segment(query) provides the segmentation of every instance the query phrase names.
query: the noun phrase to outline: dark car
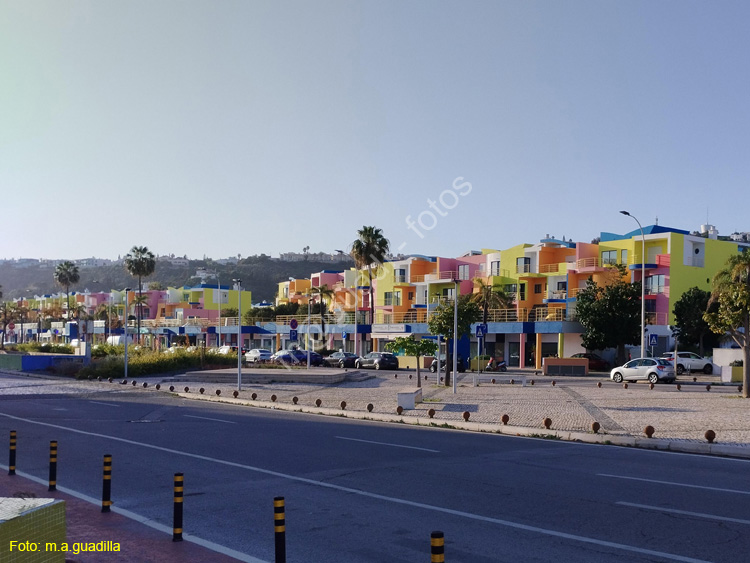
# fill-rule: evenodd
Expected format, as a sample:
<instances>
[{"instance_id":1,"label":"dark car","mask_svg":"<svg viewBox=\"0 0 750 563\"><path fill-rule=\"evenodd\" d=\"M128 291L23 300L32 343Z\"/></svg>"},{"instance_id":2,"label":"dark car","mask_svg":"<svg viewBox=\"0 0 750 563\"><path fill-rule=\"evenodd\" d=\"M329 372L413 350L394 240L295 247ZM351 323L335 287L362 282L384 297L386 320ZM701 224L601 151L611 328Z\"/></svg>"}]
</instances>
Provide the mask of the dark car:
<instances>
[{"instance_id":1,"label":"dark car","mask_svg":"<svg viewBox=\"0 0 750 563\"><path fill-rule=\"evenodd\" d=\"M441 354L439 363L438 358L434 358L429 368L432 373L436 373L439 370L437 369L444 370L445 354ZM464 373L466 370L466 365L462 356L459 354L457 358L457 368L459 373ZM453 356L449 354L448 359L448 368L451 372L453 368Z\"/></svg>"},{"instance_id":2,"label":"dark car","mask_svg":"<svg viewBox=\"0 0 750 563\"><path fill-rule=\"evenodd\" d=\"M611 369L610 363L605 360L598 355L593 353L579 353L571 355L571 358L585 358L589 360L589 369L597 371L607 371Z\"/></svg>"},{"instance_id":3,"label":"dark car","mask_svg":"<svg viewBox=\"0 0 750 563\"><path fill-rule=\"evenodd\" d=\"M307 357L308 351L296 349L287 351L298 360L300 364L307 365ZM323 358L318 352L310 351L310 365L315 366L319 366L323 364Z\"/></svg>"},{"instance_id":4,"label":"dark car","mask_svg":"<svg viewBox=\"0 0 750 563\"><path fill-rule=\"evenodd\" d=\"M270 361L273 363L285 365L297 365L301 362L296 356L292 354L292 351L286 350L281 350L272 355Z\"/></svg>"},{"instance_id":5,"label":"dark car","mask_svg":"<svg viewBox=\"0 0 750 563\"><path fill-rule=\"evenodd\" d=\"M386 369L399 369L398 357L390 353L380 352L372 352L364 356L356 359L355 366L357 369L362 368L373 368L377 370Z\"/></svg>"},{"instance_id":6,"label":"dark car","mask_svg":"<svg viewBox=\"0 0 750 563\"><path fill-rule=\"evenodd\" d=\"M346 368L355 367L355 363L358 358L356 354L345 352L336 352L323 359L325 365L332 367Z\"/></svg>"}]
</instances>

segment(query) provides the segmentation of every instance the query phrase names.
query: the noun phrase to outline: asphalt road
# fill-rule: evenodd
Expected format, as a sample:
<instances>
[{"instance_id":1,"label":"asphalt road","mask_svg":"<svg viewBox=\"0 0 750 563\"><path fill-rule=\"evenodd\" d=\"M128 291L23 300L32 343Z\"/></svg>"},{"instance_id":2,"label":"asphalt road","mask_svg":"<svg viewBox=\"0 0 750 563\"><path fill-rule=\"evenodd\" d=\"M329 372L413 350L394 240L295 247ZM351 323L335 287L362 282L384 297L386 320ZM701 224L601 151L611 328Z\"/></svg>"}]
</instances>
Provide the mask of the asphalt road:
<instances>
[{"instance_id":1,"label":"asphalt road","mask_svg":"<svg viewBox=\"0 0 750 563\"><path fill-rule=\"evenodd\" d=\"M171 528L173 473L185 473L185 531L265 562L274 560L273 497L286 497L288 561L363 562L415 562L428 560L430 531L444 531L448 562L741 561L750 550L750 488L746 475L750 468L745 461L414 427L213 404L133 391L73 397L49 396L0 399L0 433L18 430L17 469L47 479L50 440L58 440L58 484L95 498L101 495L102 455L113 454L113 499L116 505Z\"/></svg>"}]
</instances>

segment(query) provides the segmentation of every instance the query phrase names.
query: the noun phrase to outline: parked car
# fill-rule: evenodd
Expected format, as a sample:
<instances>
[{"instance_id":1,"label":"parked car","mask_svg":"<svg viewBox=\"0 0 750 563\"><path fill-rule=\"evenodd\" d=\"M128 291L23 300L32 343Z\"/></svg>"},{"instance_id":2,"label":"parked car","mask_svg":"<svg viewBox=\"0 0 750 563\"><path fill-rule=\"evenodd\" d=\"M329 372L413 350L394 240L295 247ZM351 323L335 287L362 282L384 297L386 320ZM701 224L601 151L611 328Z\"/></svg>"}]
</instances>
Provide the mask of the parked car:
<instances>
[{"instance_id":1,"label":"parked car","mask_svg":"<svg viewBox=\"0 0 750 563\"><path fill-rule=\"evenodd\" d=\"M281 350L271 355L270 361L273 363L285 365L296 365L300 364L300 360L290 350Z\"/></svg>"},{"instance_id":2,"label":"parked car","mask_svg":"<svg viewBox=\"0 0 750 563\"><path fill-rule=\"evenodd\" d=\"M437 358L433 359L429 369L432 373L436 373L438 369L444 370L445 354L441 354L439 363ZM459 354L457 358L457 368L459 373L464 373L466 370L466 365L462 356ZM452 355L448 355L448 365L449 371L453 369Z\"/></svg>"},{"instance_id":3,"label":"parked car","mask_svg":"<svg viewBox=\"0 0 750 563\"><path fill-rule=\"evenodd\" d=\"M609 376L615 382L620 383L624 380L631 380L646 379L651 383L655 383L662 381L670 383L675 381L676 377L672 364L662 358L636 358L619 367L613 368Z\"/></svg>"},{"instance_id":4,"label":"parked car","mask_svg":"<svg viewBox=\"0 0 750 563\"><path fill-rule=\"evenodd\" d=\"M701 371L706 374L712 374L713 370L713 363L708 359L691 352L677 352L677 374L680 375L687 369L691 371ZM674 364L674 352L670 352L662 355L662 358L673 364Z\"/></svg>"},{"instance_id":5,"label":"parked car","mask_svg":"<svg viewBox=\"0 0 750 563\"><path fill-rule=\"evenodd\" d=\"M239 348L235 345L222 345L222 346L218 348L218 350L214 349L217 353L225 355L230 353L237 353L237 348ZM246 348L242 347L242 353L244 354L246 352Z\"/></svg>"},{"instance_id":6,"label":"parked car","mask_svg":"<svg viewBox=\"0 0 750 563\"><path fill-rule=\"evenodd\" d=\"M332 367L347 368L354 367L358 357L356 354L345 352L336 352L323 359L325 365Z\"/></svg>"},{"instance_id":7,"label":"parked car","mask_svg":"<svg viewBox=\"0 0 750 563\"><path fill-rule=\"evenodd\" d=\"M355 368L373 368L377 370L386 369L393 369L397 370L399 367L398 359L394 354L383 352L372 352L364 356L357 358L355 362Z\"/></svg>"},{"instance_id":8,"label":"parked car","mask_svg":"<svg viewBox=\"0 0 750 563\"><path fill-rule=\"evenodd\" d=\"M270 360L272 355L271 350L263 349L250 349L244 356L244 361L247 363L253 363L266 362Z\"/></svg>"},{"instance_id":9,"label":"parked car","mask_svg":"<svg viewBox=\"0 0 750 563\"><path fill-rule=\"evenodd\" d=\"M307 365L307 351L298 349L294 349L292 350L287 350L287 352L296 358L299 363ZM323 358L318 352L310 351L310 364L313 366L320 366L323 362Z\"/></svg>"},{"instance_id":10,"label":"parked car","mask_svg":"<svg viewBox=\"0 0 750 563\"><path fill-rule=\"evenodd\" d=\"M578 353L572 355L571 358L585 358L589 360L589 369L596 371L606 371L611 369L610 363L598 355L594 353Z\"/></svg>"}]
</instances>

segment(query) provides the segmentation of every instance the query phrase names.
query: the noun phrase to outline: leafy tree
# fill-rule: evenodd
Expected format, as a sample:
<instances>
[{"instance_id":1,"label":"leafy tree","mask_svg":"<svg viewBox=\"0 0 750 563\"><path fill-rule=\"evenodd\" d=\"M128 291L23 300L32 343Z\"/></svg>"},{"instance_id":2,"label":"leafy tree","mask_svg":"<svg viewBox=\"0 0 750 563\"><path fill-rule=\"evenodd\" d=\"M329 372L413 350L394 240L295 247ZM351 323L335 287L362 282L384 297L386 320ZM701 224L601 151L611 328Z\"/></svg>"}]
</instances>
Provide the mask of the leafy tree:
<instances>
[{"instance_id":1,"label":"leafy tree","mask_svg":"<svg viewBox=\"0 0 750 563\"><path fill-rule=\"evenodd\" d=\"M640 342L641 318L641 282L629 283L623 279L624 267L612 267L612 274L605 286L600 286L591 279L587 280L587 287L578 293L576 307L578 320L584 328L582 342L585 348L598 350L613 347L617 349L618 362L625 363L625 345Z\"/></svg>"},{"instance_id":2,"label":"leafy tree","mask_svg":"<svg viewBox=\"0 0 750 563\"><path fill-rule=\"evenodd\" d=\"M222 308L222 316L226 318L235 317L237 317L239 313L238 314L238 309L233 307L226 307Z\"/></svg>"},{"instance_id":3,"label":"leafy tree","mask_svg":"<svg viewBox=\"0 0 750 563\"><path fill-rule=\"evenodd\" d=\"M475 278L474 283L479 290L471 294L470 299L482 309L482 323L487 323L488 319L488 314L490 309L507 309L513 307L513 299L505 293L503 289L495 287L493 285L485 283L481 278Z\"/></svg>"},{"instance_id":4,"label":"leafy tree","mask_svg":"<svg viewBox=\"0 0 750 563\"><path fill-rule=\"evenodd\" d=\"M375 307L375 295L372 280L372 270L373 264L381 265L384 262L390 247L390 243L383 235L381 229L374 227L363 226L357 233L359 238L353 242L350 254L354 260L357 268L360 269L367 267L368 272L370 299L370 323L374 323Z\"/></svg>"},{"instance_id":5,"label":"leafy tree","mask_svg":"<svg viewBox=\"0 0 750 563\"><path fill-rule=\"evenodd\" d=\"M316 287L310 287L310 297L317 297L318 312L320 316L321 328L321 334L325 340L325 316L327 305L325 300L333 298L335 292L326 285Z\"/></svg>"},{"instance_id":6,"label":"leafy tree","mask_svg":"<svg viewBox=\"0 0 750 563\"><path fill-rule=\"evenodd\" d=\"M430 316L428 322L428 326L431 334L444 336L446 343L454 338L454 304L452 300L441 303ZM463 295L458 298L457 338L459 339L464 336L470 334L471 328L471 324L479 319L480 315L480 310L477 304L471 300L471 296ZM446 368L445 386L450 386L450 378L447 358L449 354L446 354L445 370Z\"/></svg>"},{"instance_id":7,"label":"leafy tree","mask_svg":"<svg viewBox=\"0 0 750 563\"><path fill-rule=\"evenodd\" d=\"M149 291L162 291L166 290L166 288L162 282L158 281L153 281L148 284L148 287Z\"/></svg>"},{"instance_id":8,"label":"leafy tree","mask_svg":"<svg viewBox=\"0 0 750 563\"><path fill-rule=\"evenodd\" d=\"M296 315L299 311L299 303L294 302L287 304L282 304L275 307L275 316L281 316Z\"/></svg>"},{"instance_id":9,"label":"leafy tree","mask_svg":"<svg viewBox=\"0 0 750 563\"><path fill-rule=\"evenodd\" d=\"M742 253L730 257L725 268L717 273L713 279L713 285L710 303L717 303L717 310L713 312L704 313L704 318L708 323L712 331L718 334L729 334L742 350L743 358L743 377L742 394L744 398L749 398L750 388L750 250L746 249Z\"/></svg>"},{"instance_id":10,"label":"leafy tree","mask_svg":"<svg viewBox=\"0 0 750 563\"><path fill-rule=\"evenodd\" d=\"M70 295L70 286L76 284L80 279L78 267L73 263L69 261L65 261L57 265L53 275L55 282L59 285L65 288L68 316L68 320L70 320L70 312L71 310L69 297Z\"/></svg>"},{"instance_id":11,"label":"leafy tree","mask_svg":"<svg viewBox=\"0 0 750 563\"><path fill-rule=\"evenodd\" d=\"M676 330L679 334L679 347L698 345L699 353L702 357L704 353L704 343L713 348L717 340L709 325L704 318L704 314L709 308L710 292L704 291L697 287L693 287L684 293L674 305L673 313L675 317ZM717 308L712 306L713 311Z\"/></svg>"},{"instance_id":12,"label":"leafy tree","mask_svg":"<svg viewBox=\"0 0 750 563\"><path fill-rule=\"evenodd\" d=\"M142 294L142 278L150 276L155 271L155 255L144 246L134 246L124 259L126 269L130 275L138 278L138 292L139 298ZM142 307L143 303L139 301L137 309L137 333L140 339L142 312Z\"/></svg>"},{"instance_id":13,"label":"leafy tree","mask_svg":"<svg viewBox=\"0 0 750 563\"><path fill-rule=\"evenodd\" d=\"M434 355L437 348L437 343L432 340L426 339L417 340L413 334L406 337L397 337L386 344L386 349L392 352L403 350L407 355L416 357L417 366L416 371L417 387L421 387L420 364L420 358L424 356Z\"/></svg>"}]
</instances>

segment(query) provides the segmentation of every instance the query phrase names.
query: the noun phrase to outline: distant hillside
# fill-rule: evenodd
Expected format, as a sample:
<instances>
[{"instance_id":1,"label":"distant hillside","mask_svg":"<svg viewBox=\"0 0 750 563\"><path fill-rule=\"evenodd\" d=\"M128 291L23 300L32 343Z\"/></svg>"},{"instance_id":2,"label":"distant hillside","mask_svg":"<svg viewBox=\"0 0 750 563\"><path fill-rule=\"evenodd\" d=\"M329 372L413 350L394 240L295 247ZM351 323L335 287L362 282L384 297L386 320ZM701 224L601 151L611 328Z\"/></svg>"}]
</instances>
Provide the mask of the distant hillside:
<instances>
[{"instance_id":1,"label":"distant hillside","mask_svg":"<svg viewBox=\"0 0 750 563\"><path fill-rule=\"evenodd\" d=\"M275 300L278 283L291 277L304 278L322 270L337 271L353 267L353 262L291 261L273 260L266 256L244 258L238 265L222 265L210 260L191 260L188 266L174 266L168 263L158 262L154 274L145 280L146 283L157 281L166 286L179 287L199 284L201 279L195 277L196 269L203 267L212 272L216 271L222 284L227 286L236 278L242 279L243 287L252 291L254 302ZM8 264L0 264L0 284L2 288L4 301L26 296L32 297L37 294L54 293L62 290L54 283L53 269L36 266L15 268ZM79 292L87 289L93 292L132 287L138 282L121 265L79 269L80 282L70 289ZM216 283L214 278L208 278L205 283Z\"/></svg>"}]
</instances>

